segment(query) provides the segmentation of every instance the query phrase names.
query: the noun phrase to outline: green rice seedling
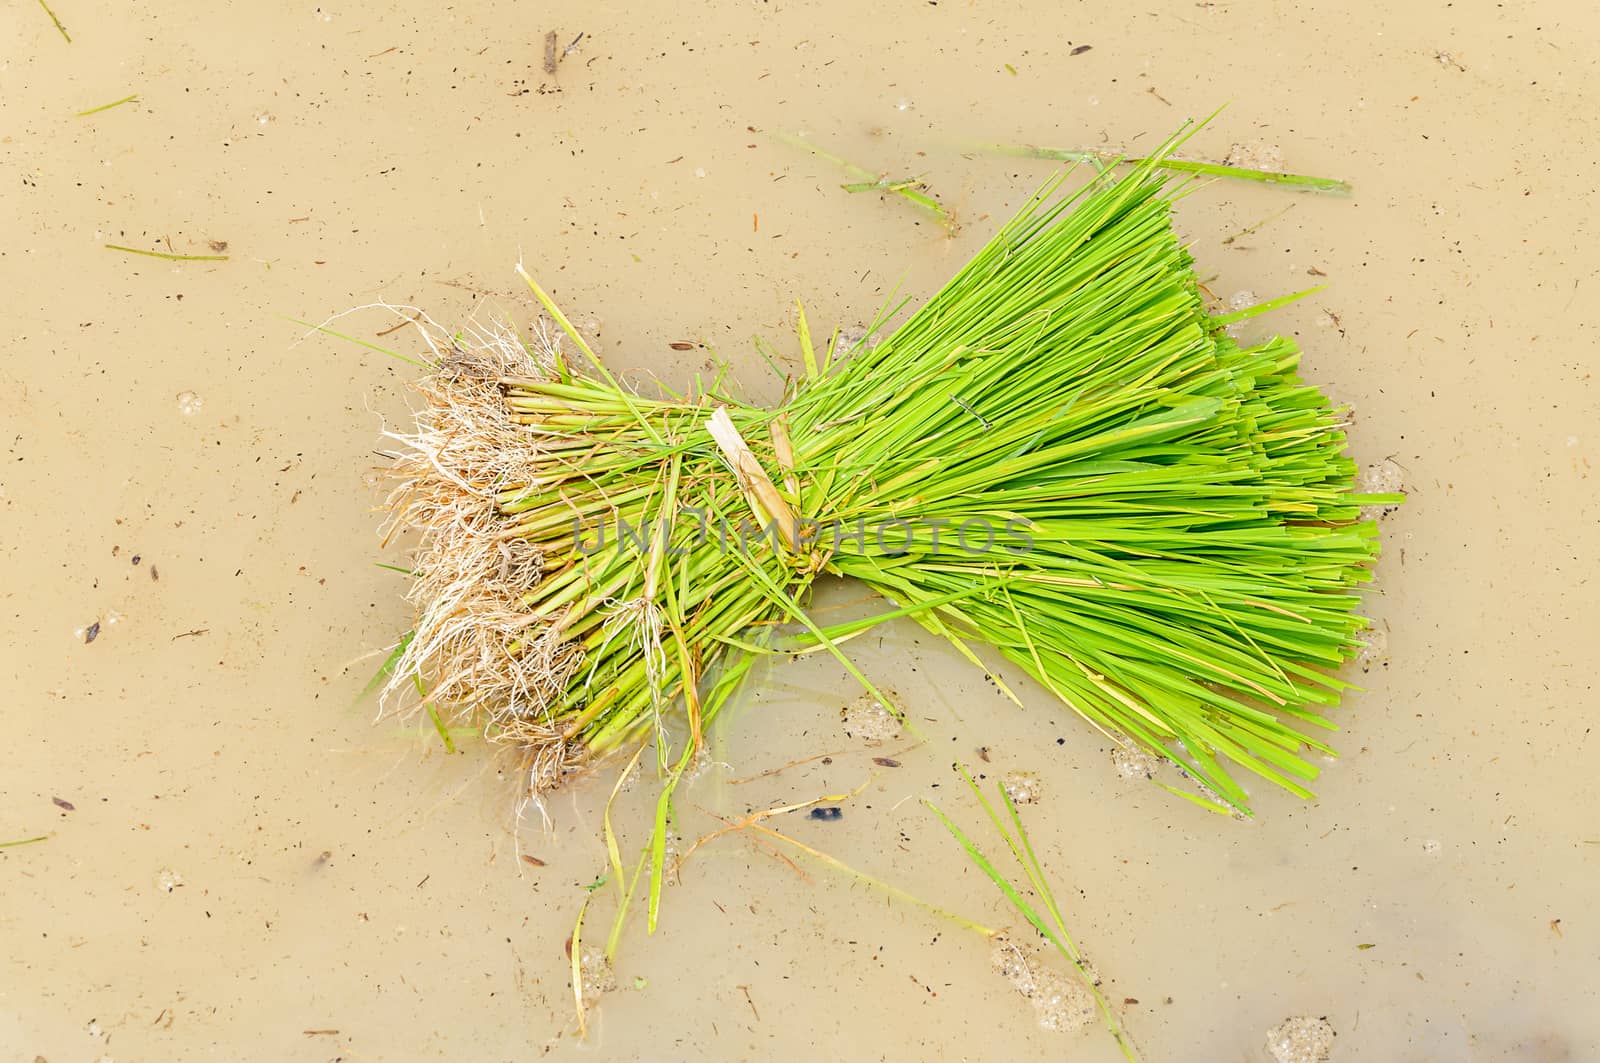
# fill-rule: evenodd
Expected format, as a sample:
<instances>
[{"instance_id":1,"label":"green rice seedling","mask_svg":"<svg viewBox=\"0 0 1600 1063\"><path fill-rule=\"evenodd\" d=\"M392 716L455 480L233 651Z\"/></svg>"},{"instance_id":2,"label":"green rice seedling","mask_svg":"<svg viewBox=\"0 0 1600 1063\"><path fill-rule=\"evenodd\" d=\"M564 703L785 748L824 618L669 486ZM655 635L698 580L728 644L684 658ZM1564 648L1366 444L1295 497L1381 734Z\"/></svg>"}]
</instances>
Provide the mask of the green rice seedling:
<instances>
[{"instance_id":1,"label":"green rice seedling","mask_svg":"<svg viewBox=\"0 0 1600 1063\"><path fill-rule=\"evenodd\" d=\"M1037 903L1030 903L1016 885L997 869L981 849L938 807L924 799L924 804L941 821L970 859L1001 891L1016 910L1071 966L1094 1001L1109 1031L1125 1058L1132 1063L1137 1063L1138 1056L1117 1015L1098 988L1098 981L1088 968L1071 936L1010 793L1001 782L995 786L1006 813L1003 819L966 769L958 766L958 770L1026 876Z\"/></svg>"},{"instance_id":2,"label":"green rice seedling","mask_svg":"<svg viewBox=\"0 0 1600 1063\"><path fill-rule=\"evenodd\" d=\"M928 214L948 233L953 235L959 227L954 217L940 201L925 190L923 182L915 177L896 179L872 171L818 146L806 138L781 132L774 135L776 139L789 146L798 148L840 167L852 180L839 186L845 191L853 193L878 192L899 196Z\"/></svg>"},{"instance_id":3,"label":"green rice seedling","mask_svg":"<svg viewBox=\"0 0 1600 1063\"><path fill-rule=\"evenodd\" d=\"M1098 731L1180 763L1215 805L1248 813L1247 774L1306 796L1344 683L1336 669L1358 649L1358 591L1378 550L1377 530L1360 507L1399 498L1357 494L1339 412L1297 373L1299 350L1284 337L1241 346L1223 329L1298 296L1213 316L1170 221L1173 202L1192 187L1164 166L1182 135L1120 175L1103 169L1077 190L1053 178L933 298L890 331L891 305L872 326L880 342L816 344L802 311L798 336L803 370L775 410L748 405L703 379L682 396L646 397L621 385L542 288L522 273L553 324L528 335L489 325L452 335L413 313L432 349L415 430L399 434L392 526L420 532L410 592L417 620L387 678L389 702L473 720L523 752L532 788L541 792L598 757L653 741L664 783L648 858L650 923L656 918L672 792L738 681L787 627L806 645L833 654L869 692L873 686L838 644L863 626L819 627L805 609L818 573L855 578L893 603L878 619L909 616L974 661L986 646Z\"/></svg>"}]
</instances>

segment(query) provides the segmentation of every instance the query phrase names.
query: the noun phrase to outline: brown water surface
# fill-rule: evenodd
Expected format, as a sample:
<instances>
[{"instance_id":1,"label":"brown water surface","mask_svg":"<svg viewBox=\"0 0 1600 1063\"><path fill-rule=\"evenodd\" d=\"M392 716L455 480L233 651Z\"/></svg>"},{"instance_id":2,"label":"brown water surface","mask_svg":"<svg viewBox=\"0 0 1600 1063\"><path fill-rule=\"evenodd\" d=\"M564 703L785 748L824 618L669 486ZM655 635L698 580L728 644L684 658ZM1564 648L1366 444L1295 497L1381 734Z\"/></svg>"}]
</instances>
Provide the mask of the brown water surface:
<instances>
[{"instance_id":1,"label":"brown water surface","mask_svg":"<svg viewBox=\"0 0 1600 1063\"><path fill-rule=\"evenodd\" d=\"M1388 642L1340 713L1339 750L1307 803L1257 787L1254 822L1216 817L1116 771L1108 743L1024 684L1019 711L950 650L907 625L853 644L860 667L899 690L920 733L873 748L845 734L838 713L859 691L826 656L767 667L717 734L716 760L681 801L684 843L749 810L867 786L839 821L785 820L786 831L871 875L990 927L1018 920L919 803L926 795L977 827L949 763L1036 774L1045 789L1028 822L1078 940L1147 1060L1266 1060L1265 1033L1289 1015L1327 1016L1339 1061L1600 1059L1598 738L1594 733L1597 388L1594 379L1597 10L1582 4L1159 2L1131 7L1040 2L136 4L51 0L71 43L33 2L0 13L0 675L6 688L0 840L46 839L0 850L0 1060L347 1060L593 1058L1118 1059L1106 1031L1045 1032L975 934L824 867L730 836L696 853L667 891L656 935L632 923L585 1044L575 1041L565 945L581 898L605 867L599 813L614 772L606 771L515 820L519 780L471 736L450 756L428 730L378 723L357 694L409 616L373 531L380 428L403 416L408 365L295 325L382 299L460 323L479 308L532 317L511 269L520 256L631 381L682 383L716 346L759 399L780 390L748 343L759 332L792 357L793 299L803 297L815 327L862 325L893 288L925 298L1052 169L978 150L993 142L1141 148L1231 100L1192 150L1219 159L1236 143L1355 185L1345 198L1218 182L1184 200L1177 220L1218 297L1329 287L1269 319L1306 346L1306 374L1355 407L1354 453L1398 468L1411 502L1385 522L1386 551L1368 607ZM964 223L954 240L899 200L840 192L841 171L773 138L794 132L889 176L921 174ZM652 783L621 798L617 823L629 852L644 838ZM416 349L374 310L338 325L359 340ZM106 244L227 260L176 262L106 249ZM557 74L542 71L546 31L560 35ZM822 752L833 756L746 783L732 782ZM603 935L610 894L599 892L591 935Z\"/></svg>"}]
</instances>

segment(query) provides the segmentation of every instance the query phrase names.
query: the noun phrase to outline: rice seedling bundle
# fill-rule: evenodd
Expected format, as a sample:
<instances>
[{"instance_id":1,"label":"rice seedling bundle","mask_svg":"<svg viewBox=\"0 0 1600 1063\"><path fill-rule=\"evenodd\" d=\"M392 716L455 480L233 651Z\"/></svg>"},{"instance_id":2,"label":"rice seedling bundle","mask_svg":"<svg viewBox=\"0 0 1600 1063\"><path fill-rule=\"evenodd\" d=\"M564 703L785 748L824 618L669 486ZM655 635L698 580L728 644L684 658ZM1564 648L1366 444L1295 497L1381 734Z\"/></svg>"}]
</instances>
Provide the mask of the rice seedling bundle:
<instances>
[{"instance_id":1,"label":"rice seedling bundle","mask_svg":"<svg viewBox=\"0 0 1600 1063\"><path fill-rule=\"evenodd\" d=\"M675 741L680 770L750 664L777 647L832 651L871 690L839 644L886 617L909 616L974 660L997 653L1101 732L1178 762L1227 807L1248 809L1240 769L1304 795L1343 683L1333 672L1358 646L1357 592L1379 547L1354 482L1338 412L1296 373L1298 350L1287 338L1240 346L1224 326L1275 304L1223 317L1210 314L1169 215L1184 189L1155 165L1177 141L1119 178L1105 171L1073 193L1052 180L933 298L875 344L815 343L801 315L802 374L776 410L728 397L717 379L681 397L648 398L620 385L531 277L527 280L558 328L526 341L507 332L474 333L439 351L389 505L397 524L421 530L412 589L417 624L391 660L390 692L422 691L426 705L484 722L493 736L525 749L535 787L547 787L597 756L655 738L663 766ZM808 588L821 572L858 579L893 603L878 617L822 629L805 614Z\"/></svg>"}]
</instances>

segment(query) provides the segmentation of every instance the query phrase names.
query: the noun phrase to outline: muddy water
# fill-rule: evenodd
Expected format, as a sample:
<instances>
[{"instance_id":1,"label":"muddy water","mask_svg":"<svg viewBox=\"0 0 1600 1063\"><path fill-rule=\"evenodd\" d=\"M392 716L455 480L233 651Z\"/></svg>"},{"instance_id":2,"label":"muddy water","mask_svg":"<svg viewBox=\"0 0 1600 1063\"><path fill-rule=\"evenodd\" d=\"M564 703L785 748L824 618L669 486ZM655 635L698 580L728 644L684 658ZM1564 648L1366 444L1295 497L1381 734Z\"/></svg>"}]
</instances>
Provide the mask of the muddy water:
<instances>
[{"instance_id":1,"label":"muddy water","mask_svg":"<svg viewBox=\"0 0 1600 1063\"><path fill-rule=\"evenodd\" d=\"M1306 345L1308 373L1355 406L1354 450L1400 469L1412 502L1386 521L1387 549L1369 606L1388 642L1342 713L1341 751L1309 803L1263 791L1253 823L1217 818L1116 772L1107 744L1023 685L1020 712L949 651L907 627L859 643L856 659L906 699L919 734L873 747L845 733L838 711L858 693L836 663L815 657L766 669L717 735L717 760L683 801L684 846L730 814L863 787L840 821L784 820L794 836L934 904L997 928L1017 921L916 800L927 795L976 829L948 764L1036 774L1045 793L1026 813L1069 922L1148 1060L1265 1060L1267 1031L1291 1016L1328 1017L1338 1060L1579 1060L1600 1054L1600 1025L1588 1003L1600 950L1593 688L1596 397L1593 355L1596 14L1577 5L1162 3L1100 10L1035 3L430 4L131 6L55 0L70 43L28 2L0 14L0 332L0 558L7 739L0 808L0 848L0 1059L526 1059L542 1053L620 1058L1117 1058L1106 1031L1045 1032L974 933L819 865L730 836L695 852L666 894L656 935L632 923L586 1042L575 1041L564 942L605 857L598 836L609 771L516 819L517 778L470 736L450 755L426 732L372 721L357 694L407 614L375 538L368 473L384 419L402 415L406 365L294 325L383 298L460 322L485 300L526 321L511 269L520 255L631 380L681 382L706 356L668 343L708 342L732 358L750 395L777 392L748 337L785 339L799 295L817 323L861 324L895 284L926 296L1050 170L974 151L987 141L1140 146L1231 99L1195 150L1219 158L1236 142L1280 151L1287 169L1353 180L1347 200L1218 183L1185 200L1179 220L1218 296L1330 286L1271 319ZM773 140L794 131L890 176L923 174L965 224L954 240L904 204L839 191L840 171ZM341 322L351 336L408 350L391 317L369 312ZM646 829L648 784L621 797L616 822L630 850ZM172 262L104 249L106 243L228 260ZM546 30L578 47L541 71ZM603 934L610 886L597 890L591 936ZM823 752L832 759L735 782Z\"/></svg>"}]
</instances>

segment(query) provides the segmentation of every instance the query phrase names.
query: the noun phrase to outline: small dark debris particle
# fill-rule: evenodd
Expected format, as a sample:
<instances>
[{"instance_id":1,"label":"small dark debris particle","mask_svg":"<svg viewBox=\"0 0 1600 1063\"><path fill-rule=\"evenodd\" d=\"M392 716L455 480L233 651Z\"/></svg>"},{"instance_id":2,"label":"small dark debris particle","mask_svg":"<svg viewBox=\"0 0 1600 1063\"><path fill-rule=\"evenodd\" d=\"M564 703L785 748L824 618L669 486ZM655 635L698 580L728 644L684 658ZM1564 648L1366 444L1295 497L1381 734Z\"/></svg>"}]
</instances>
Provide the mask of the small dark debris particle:
<instances>
[{"instance_id":1,"label":"small dark debris particle","mask_svg":"<svg viewBox=\"0 0 1600 1063\"><path fill-rule=\"evenodd\" d=\"M831 765L833 761L831 756L822 758L821 763L825 765Z\"/></svg>"},{"instance_id":2,"label":"small dark debris particle","mask_svg":"<svg viewBox=\"0 0 1600 1063\"><path fill-rule=\"evenodd\" d=\"M153 581L159 581L159 576L157 568L153 563L150 569L150 576Z\"/></svg>"},{"instance_id":3,"label":"small dark debris particle","mask_svg":"<svg viewBox=\"0 0 1600 1063\"><path fill-rule=\"evenodd\" d=\"M86 644L94 642L100 633L100 622L97 620L89 625L85 630L84 640Z\"/></svg>"},{"instance_id":4,"label":"small dark debris particle","mask_svg":"<svg viewBox=\"0 0 1600 1063\"><path fill-rule=\"evenodd\" d=\"M142 556L137 554L136 554L131 557L131 562L134 566L138 566L142 560Z\"/></svg>"},{"instance_id":5,"label":"small dark debris particle","mask_svg":"<svg viewBox=\"0 0 1600 1063\"><path fill-rule=\"evenodd\" d=\"M883 767L894 768L900 767L900 762L894 759L887 757L874 757L873 762L878 765Z\"/></svg>"},{"instance_id":6,"label":"small dark debris particle","mask_svg":"<svg viewBox=\"0 0 1600 1063\"><path fill-rule=\"evenodd\" d=\"M62 798L53 796L52 803L56 806L66 811L75 811L75 805L69 801Z\"/></svg>"},{"instance_id":7,"label":"small dark debris particle","mask_svg":"<svg viewBox=\"0 0 1600 1063\"><path fill-rule=\"evenodd\" d=\"M1055 743L1059 746L1065 746L1065 741L1064 737L1058 737Z\"/></svg>"},{"instance_id":8,"label":"small dark debris particle","mask_svg":"<svg viewBox=\"0 0 1600 1063\"><path fill-rule=\"evenodd\" d=\"M689 342L678 341L669 343L669 346L672 350L681 351L686 351L694 349L695 345Z\"/></svg>"},{"instance_id":9,"label":"small dark debris particle","mask_svg":"<svg viewBox=\"0 0 1600 1063\"><path fill-rule=\"evenodd\" d=\"M536 857L529 854L521 854L521 860L533 866L541 867L546 866L546 862Z\"/></svg>"},{"instance_id":10,"label":"small dark debris particle","mask_svg":"<svg viewBox=\"0 0 1600 1063\"><path fill-rule=\"evenodd\" d=\"M229 246L228 241L221 241L213 240L208 242L211 249L214 253L220 254L226 252Z\"/></svg>"},{"instance_id":11,"label":"small dark debris particle","mask_svg":"<svg viewBox=\"0 0 1600 1063\"><path fill-rule=\"evenodd\" d=\"M1080 55L1092 49L1092 46L1087 44L1074 47L1069 54L1072 56Z\"/></svg>"},{"instance_id":12,"label":"small dark debris particle","mask_svg":"<svg viewBox=\"0 0 1600 1063\"><path fill-rule=\"evenodd\" d=\"M1136 1005L1140 1003L1139 998L1125 997L1122 1003L1126 1006L1131 1005Z\"/></svg>"},{"instance_id":13,"label":"small dark debris particle","mask_svg":"<svg viewBox=\"0 0 1600 1063\"><path fill-rule=\"evenodd\" d=\"M986 747L980 747L978 751L979 758L986 763L991 762L989 748L985 746Z\"/></svg>"},{"instance_id":14,"label":"small dark debris particle","mask_svg":"<svg viewBox=\"0 0 1600 1063\"><path fill-rule=\"evenodd\" d=\"M842 818L842 809L836 806L826 806L824 807L816 807L811 810L809 815L811 819L817 820L828 821L838 820Z\"/></svg>"}]
</instances>

